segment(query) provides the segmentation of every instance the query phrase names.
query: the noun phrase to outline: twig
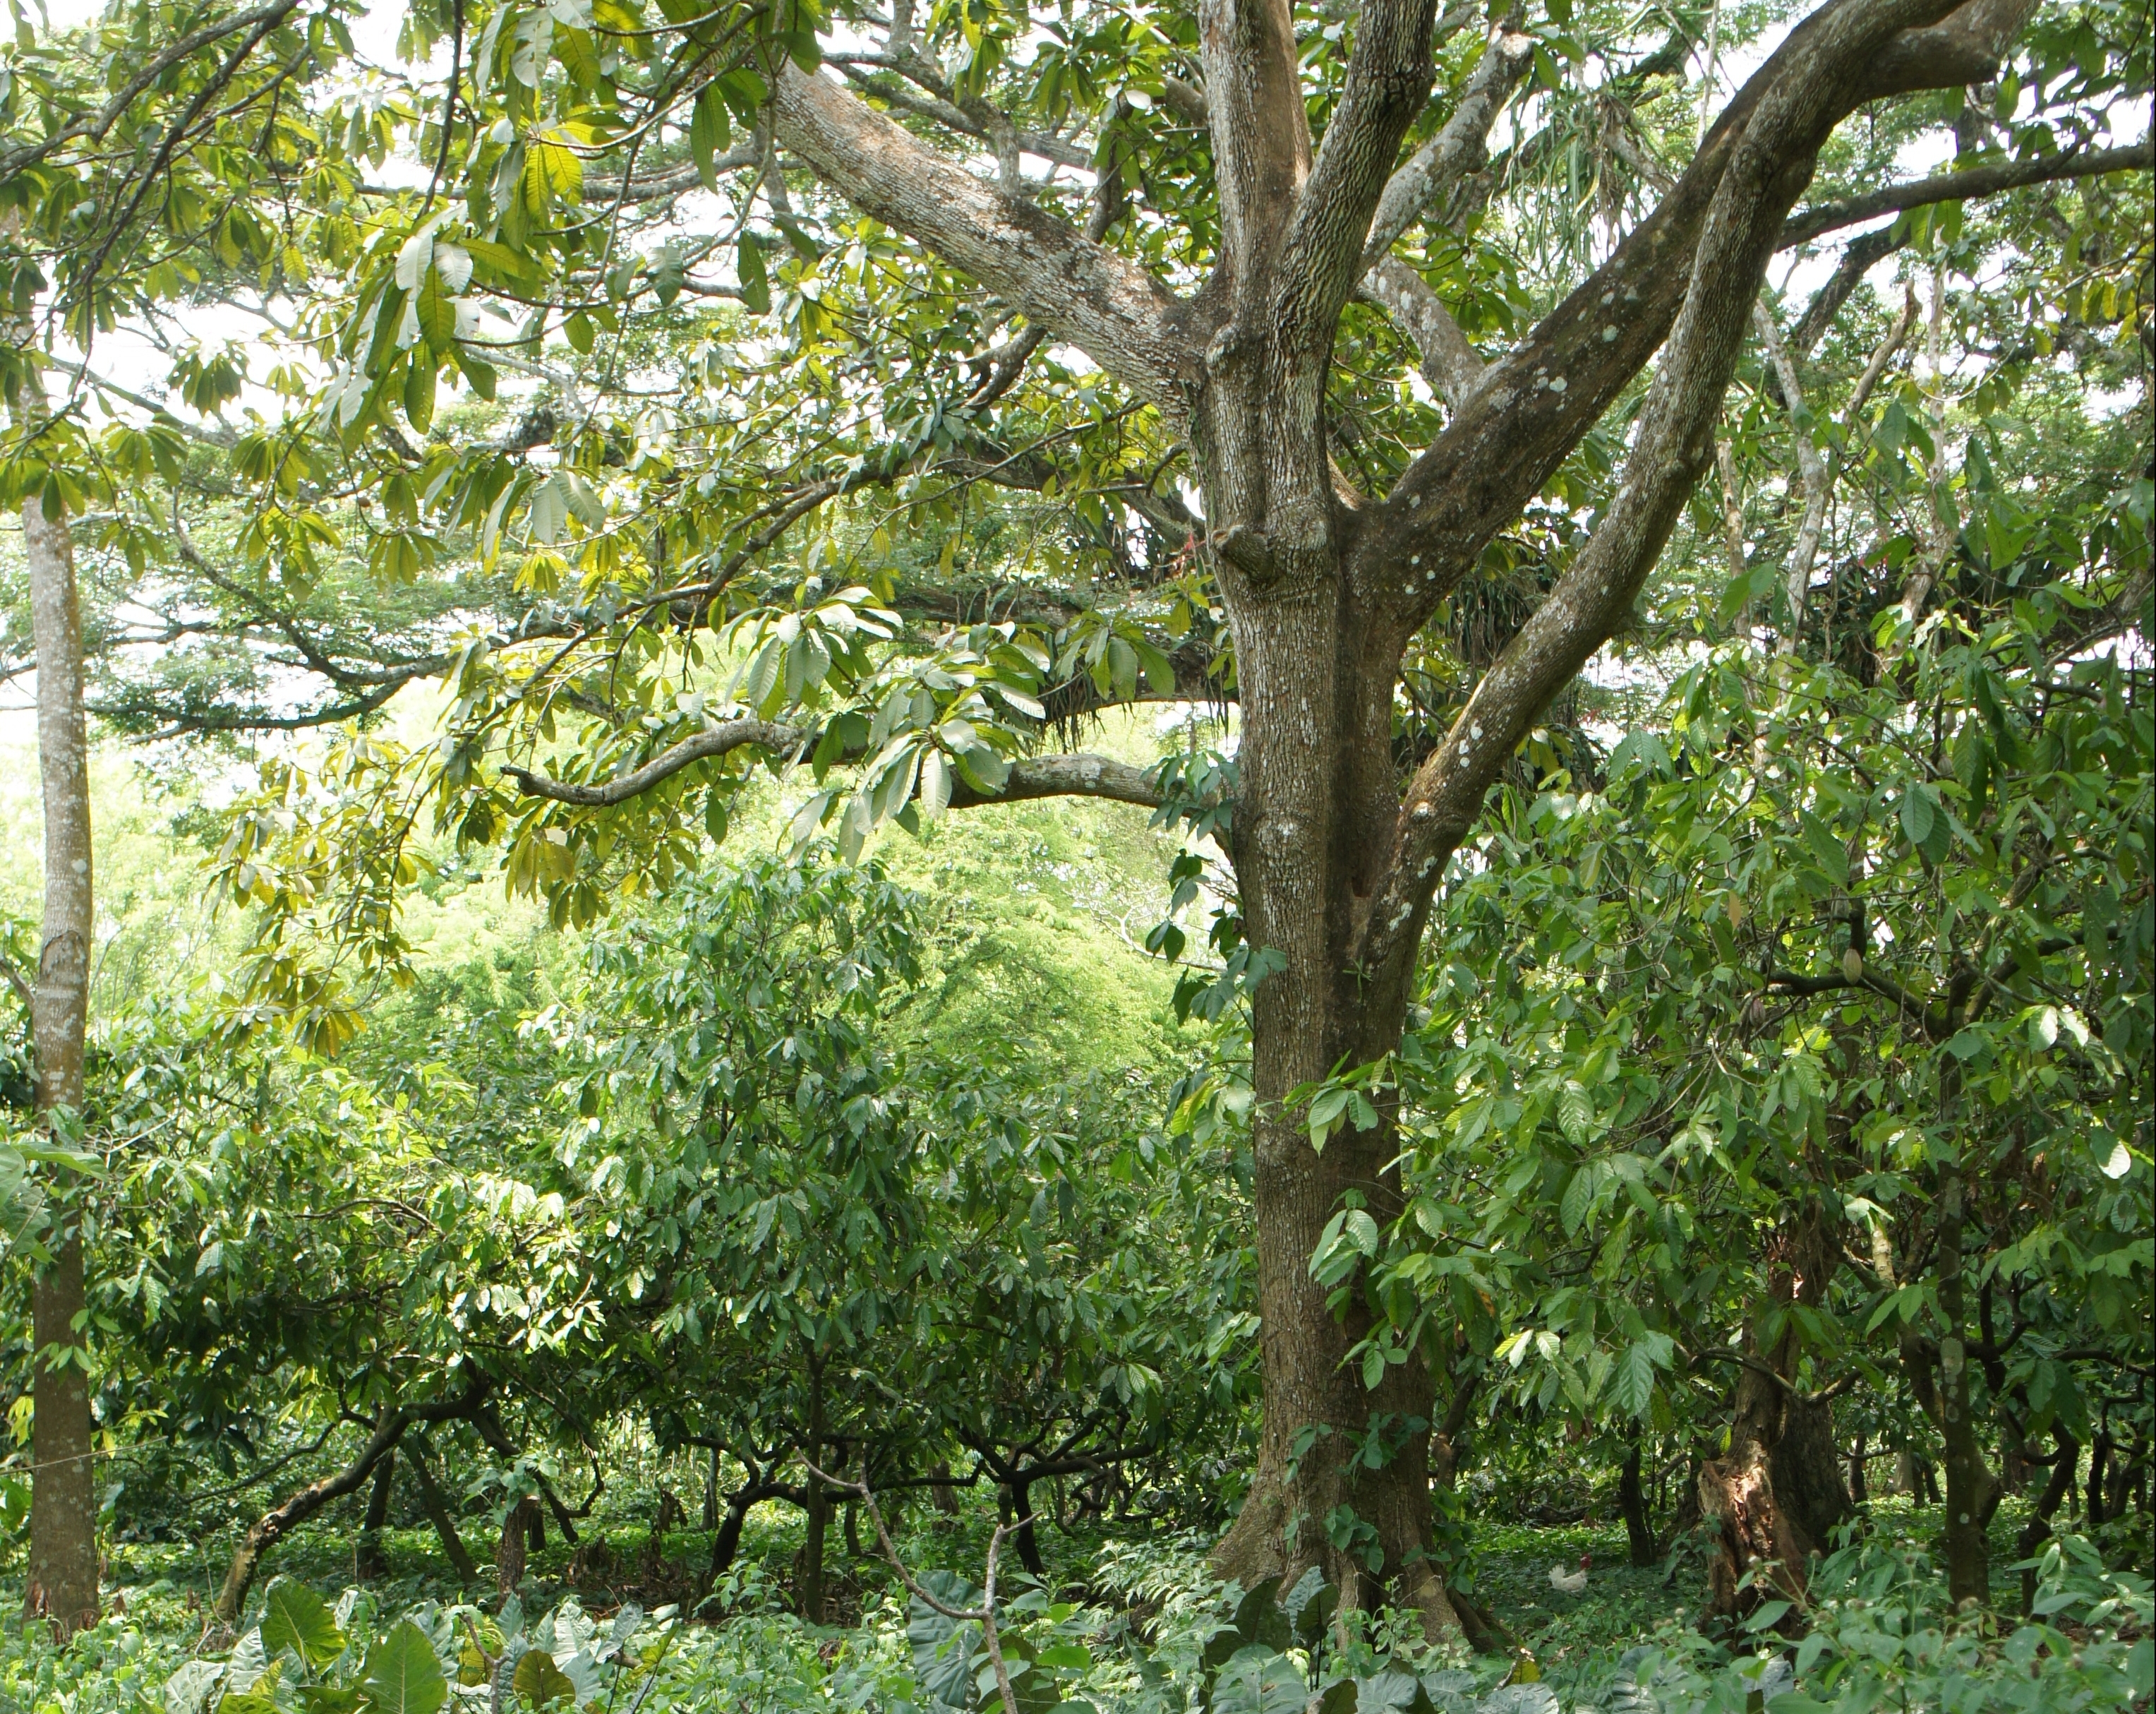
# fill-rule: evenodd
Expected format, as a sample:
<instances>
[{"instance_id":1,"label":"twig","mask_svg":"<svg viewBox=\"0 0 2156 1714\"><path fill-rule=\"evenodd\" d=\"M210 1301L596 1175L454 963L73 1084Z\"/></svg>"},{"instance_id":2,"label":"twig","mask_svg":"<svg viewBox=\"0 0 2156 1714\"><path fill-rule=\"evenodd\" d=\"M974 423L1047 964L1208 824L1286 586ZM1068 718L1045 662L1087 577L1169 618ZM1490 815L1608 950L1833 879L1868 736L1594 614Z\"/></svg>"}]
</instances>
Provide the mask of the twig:
<instances>
[{"instance_id":1,"label":"twig","mask_svg":"<svg viewBox=\"0 0 2156 1714\"><path fill-rule=\"evenodd\" d=\"M982 1607L976 1609L957 1608L944 1603L923 1589L907 1570L891 1541L866 1478L859 1482L850 1482L828 1475L804 1456L803 1463L814 1478L834 1489L858 1496L866 1507L882 1552L911 1594L933 1611L956 1622L979 1622L1005 1714L1020 1714L1002 1651L994 1617L996 1571L1000 1549L1006 1536L1034 1521L1032 1516L999 1525L993 1534L986 1558Z\"/></svg>"},{"instance_id":2,"label":"twig","mask_svg":"<svg viewBox=\"0 0 2156 1714\"><path fill-rule=\"evenodd\" d=\"M18 997L27 1011L34 1008L33 991L16 965L3 954L0 954L0 978L3 978Z\"/></svg>"}]
</instances>

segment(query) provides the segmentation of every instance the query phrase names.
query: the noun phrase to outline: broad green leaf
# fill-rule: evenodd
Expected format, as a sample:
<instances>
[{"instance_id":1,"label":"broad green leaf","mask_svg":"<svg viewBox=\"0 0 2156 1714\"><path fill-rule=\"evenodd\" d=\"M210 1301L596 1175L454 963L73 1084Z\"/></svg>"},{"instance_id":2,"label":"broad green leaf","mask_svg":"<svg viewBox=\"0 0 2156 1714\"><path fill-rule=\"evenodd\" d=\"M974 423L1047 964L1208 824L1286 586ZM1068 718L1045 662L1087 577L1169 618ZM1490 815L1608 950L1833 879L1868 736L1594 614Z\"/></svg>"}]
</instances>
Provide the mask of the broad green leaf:
<instances>
[{"instance_id":1,"label":"broad green leaf","mask_svg":"<svg viewBox=\"0 0 2156 1714\"><path fill-rule=\"evenodd\" d=\"M513 1689L536 1708L561 1698L575 1696L576 1683L557 1665L552 1656L542 1649L535 1648L526 1651L516 1662L511 1681Z\"/></svg>"},{"instance_id":2,"label":"broad green leaf","mask_svg":"<svg viewBox=\"0 0 2156 1714\"><path fill-rule=\"evenodd\" d=\"M1936 817L1935 807L1931 799L1920 788L1912 787L1903 792L1899 806L1899 819L1903 831L1912 846L1922 849L1931 836Z\"/></svg>"},{"instance_id":3,"label":"broad green leaf","mask_svg":"<svg viewBox=\"0 0 2156 1714\"><path fill-rule=\"evenodd\" d=\"M1655 1367L1648 1346L1643 1341L1636 1341L1627 1347L1616 1368L1614 1395L1620 1407L1633 1418L1645 1419L1651 1405L1655 1386Z\"/></svg>"},{"instance_id":4,"label":"broad green leaf","mask_svg":"<svg viewBox=\"0 0 2156 1714\"><path fill-rule=\"evenodd\" d=\"M449 1697L449 1685L427 1634L408 1619L401 1621L368 1651L360 1686L367 1714L439 1714Z\"/></svg>"},{"instance_id":5,"label":"broad green leaf","mask_svg":"<svg viewBox=\"0 0 2156 1714\"><path fill-rule=\"evenodd\" d=\"M280 1576L266 1590L260 1628L263 1649L273 1658L289 1650L311 1670L318 1670L336 1659L346 1648L346 1639L327 1605L311 1588L292 1578Z\"/></svg>"},{"instance_id":6,"label":"broad green leaf","mask_svg":"<svg viewBox=\"0 0 2156 1714\"><path fill-rule=\"evenodd\" d=\"M767 313L771 308L770 289L760 241L752 234L743 232L737 247L737 272L744 306L755 314Z\"/></svg>"},{"instance_id":7,"label":"broad green leaf","mask_svg":"<svg viewBox=\"0 0 2156 1714\"><path fill-rule=\"evenodd\" d=\"M726 147L730 135L729 120L723 98L716 88L707 85L696 97L692 111L690 139L690 153L706 189L716 189L717 178L714 166L715 155Z\"/></svg>"},{"instance_id":8,"label":"broad green leaf","mask_svg":"<svg viewBox=\"0 0 2156 1714\"><path fill-rule=\"evenodd\" d=\"M1222 1666L1214 1685L1209 1706L1212 1714L1302 1714L1311 1693L1301 1670L1291 1658L1265 1644L1253 1644L1239 1650Z\"/></svg>"}]
</instances>

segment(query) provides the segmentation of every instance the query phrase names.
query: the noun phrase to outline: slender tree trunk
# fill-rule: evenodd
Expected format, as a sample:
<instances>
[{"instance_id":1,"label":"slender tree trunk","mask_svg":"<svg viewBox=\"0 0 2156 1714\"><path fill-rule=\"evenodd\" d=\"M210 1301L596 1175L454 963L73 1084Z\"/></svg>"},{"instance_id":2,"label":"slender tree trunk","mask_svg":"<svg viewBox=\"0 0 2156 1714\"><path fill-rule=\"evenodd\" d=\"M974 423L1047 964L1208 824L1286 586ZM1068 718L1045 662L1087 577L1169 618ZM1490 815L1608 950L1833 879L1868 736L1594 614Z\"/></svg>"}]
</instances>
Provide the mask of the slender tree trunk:
<instances>
[{"instance_id":1,"label":"slender tree trunk","mask_svg":"<svg viewBox=\"0 0 2156 1714\"><path fill-rule=\"evenodd\" d=\"M1966 1310L1962 1257L1965 1190L1958 1166L1943 1170L1939 1198L1938 1300L1945 1330L1939 1343L1941 1424L1945 1444L1946 1541L1949 1593L1954 1601L1988 1601L1989 1595L1988 1526L2000 1499L1999 1485L1985 1463L1974 1417L1971 1361L1963 1336Z\"/></svg>"},{"instance_id":2,"label":"slender tree trunk","mask_svg":"<svg viewBox=\"0 0 2156 1714\"><path fill-rule=\"evenodd\" d=\"M2025 1561L2033 1557L2037 1549L2051 1534L2051 1520L2074 1486L2080 1454L2079 1444L2061 1427L2054 1427L2055 1447L2050 1475L2036 1501L2032 1515L2020 1533L2017 1543L2018 1557ZM2036 1588L2034 1571L2021 1572L2022 1610L2025 1616L2031 1612Z\"/></svg>"},{"instance_id":3,"label":"slender tree trunk","mask_svg":"<svg viewBox=\"0 0 2156 1714\"><path fill-rule=\"evenodd\" d=\"M1869 1495L1866 1468L1867 1455L1866 1436L1860 1430L1851 1456L1849 1487L1852 1502L1860 1506L1868 1504Z\"/></svg>"},{"instance_id":4,"label":"slender tree trunk","mask_svg":"<svg viewBox=\"0 0 2156 1714\"><path fill-rule=\"evenodd\" d=\"M728 1569L736 1558L747 1516L755 1505L764 1500L779 1497L780 1490L774 1485L753 1481L727 1498L711 1547L707 1578L714 1581Z\"/></svg>"},{"instance_id":5,"label":"slender tree trunk","mask_svg":"<svg viewBox=\"0 0 2156 1714\"><path fill-rule=\"evenodd\" d=\"M715 1445L708 1449L708 1464L706 1486L702 1505L701 1526L707 1533L717 1530L721 1509L719 1495L720 1449Z\"/></svg>"},{"instance_id":6,"label":"slender tree trunk","mask_svg":"<svg viewBox=\"0 0 2156 1714\"><path fill-rule=\"evenodd\" d=\"M480 1582L479 1569L461 1537L446 1496L435 1480L425 1456L415 1444L411 1449L409 1462L423 1508L440 1542L445 1554L461 1583L469 1587Z\"/></svg>"},{"instance_id":7,"label":"slender tree trunk","mask_svg":"<svg viewBox=\"0 0 2156 1714\"><path fill-rule=\"evenodd\" d=\"M2086 1486L2085 1516L2091 1529L2105 1521L2108 1515L2106 1506L2107 1472L2113 1442L2107 1425L2101 1426L2091 1442L2091 1457Z\"/></svg>"},{"instance_id":8,"label":"slender tree trunk","mask_svg":"<svg viewBox=\"0 0 2156 1714\"><path fill-rule=\"evenodd\" d=\"M1018 1526L1014 1533L1014 1545L1022 1565L1028 1573L1038 1579L1045 1579L1045 1572L1033 1519L1033 1505L1029 1481L1019 1479L1009 1485L1011 1513Z\"/></svg>"},{"instance_id":9,"label":"slender tree trunk","mask_svg":"<svg viewBox=\"0 0 2156 1714\"><path fill-rule=\"evenodd\" d=\"M796 1588L796 1604L801 1617L813 1625L826 1623L824 1569L825 1546L830 1509L830 1494L811 1470L804 1477L804 1506L806 1524ZM821 1365L811 1360L810 1419L805 1453L808 1464L821 1468L825 1427Z\"/></svg>"},{"instance_id":10,"label":"slender tree trunk","mask_svg":"<svg viewBox=\"0 0 2156 1714\"><path fill-rule=\"evenodd\" d=\"M393 1450L408 1423L400 1413L385 1412L356 1458L340 1471L299 1490L252 1525L240 1541L213 1608L216 1617L228 1626L237 1622L263 1558L280 1540L331 1503L357 1490L370 1479L379 1462Z\"/></svg>"},{"instance_id":11,"label":"slender tree trunk","mask_svg":"<svg viewBox=\"0 0 2156 1714\"><path fill-rule=\"evenodd\" d=\"M959 1510L959 1503L955 1488L949 1480L952 1474L947 1462L939 1462L932 1467L930 1474L933 1480L930 1490L932 1505L937 1512L946 1516L956 1516Z\"/></svg>"},{"instance_id":12,"label":"slender tree trunk","mask_svg":"<svg viewBox=\"0 0 2156 1714\"><path fill-rule=\"evenodd\" d=\"M48 518L42 498L33 497L22 509L37 662L38 726L44 825L44 901L41 951L32 1006L38 1113L49 1130L81 1113L93 914L92 851L80 619L71 534L63 510ZM90 1392L80 1325L86 1312L85 1258L72 1199L57 1181L53 1185L50 1263L33 1274L32 1290L33 1370L33 1492L26 1613L48 1619L60 1639L97 1621L100 1601ZM43 419L44 399L33 372L15 403L18 421Z\"/></svg>"},{"instance_id":13,"label":"slender tree trunk","mask_svg":"<svg viewBox=\"0 0 2156 1714\"><path fill-rule=\"evenodd\" d=\"M1637 1568L1655 1565L1658 1557L1656 1537L1649 1515L1641 1476L1642 1447L1635 1439L1629 1448L1620 1471L1619 1487L1620 1503L1627 1528L1630 1563Z\"/></svg>"},{"instance_id":14,"label":"slender tree trunk","mask_svg":"<svg viewBox=\"0 0 2156 1714\"><path fill-rule=\"evenodd\" d=\"M828 1492L811 1478L805 1497L806 1526L798 1578L796 1603L802 1618L814 1625L826 1623L824 1562L830 1505Z\"/></svg>"},{"instance_id":15,"label":"slender tree trunk","mask_svg":"<svg viewBox=\"0 0 2156 1714\"><path fill-rule=\"evenodd\" d=\"M396 1455L393 1448L376 1465L355 1556L355 1574L360 1582L375 1581L388 1576L388 1565L382 1535L388 1523L394 1482Z\"/></svg>"}]
</instances>

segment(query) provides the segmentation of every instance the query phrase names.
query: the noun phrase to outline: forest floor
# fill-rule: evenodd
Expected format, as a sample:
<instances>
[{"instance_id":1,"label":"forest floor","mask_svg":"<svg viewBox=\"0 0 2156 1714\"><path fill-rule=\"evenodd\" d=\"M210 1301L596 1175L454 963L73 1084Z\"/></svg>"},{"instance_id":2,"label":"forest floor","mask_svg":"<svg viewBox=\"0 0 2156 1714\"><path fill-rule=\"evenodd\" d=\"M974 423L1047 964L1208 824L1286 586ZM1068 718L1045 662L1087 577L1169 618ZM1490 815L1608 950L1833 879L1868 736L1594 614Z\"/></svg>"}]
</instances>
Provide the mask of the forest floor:
<instances>
[{"instance_id":1,"label":"forest floor","mask_svg":"<svg viewBox=\"0 0 2156 1714\"><path fill-rule=\"evenodd\" d=\"M1567 1526L1488 1523L1477 1526L1476 1595L1537 1658L1553 1664L1579 1660L1641 1640L1666 1624L1686 1624L1696 1618L1705 1584L1702 1567L1685 1548L1648 1567L1630 1567L1622 1524L1586 1522ZM533 1611L572 1593L595 1615L634 1600L649 1608L691 1598L710 1537L697 1530L674 1531L654 1560L647 1529L630 1521L601 1519L583 1531L581 1553L551 1530L546 1547L531 1555L522 1593ZM106 1560L107 1596L145 1628L200 1630L226 1562L217 1536L190 1541L116 1543ZM781 1507L752 1513L737 1565L703 1616L714 1621L783 1608L801 1529ZM901 1542L911 1569L948 1569L978 1578L994 1516L986 1507L969 1506L954 1519L919 1513ZM385 1608L454 1597L457 1585L434 1534L423 1525L383 1532L389 1574L375 1585ZM353 1527L313 1527L279 1548L261 1576L293 1575L331 1595L356 1581ZM895 1582L880 1560L850 1557L834 1529L827 1572L837 1620L850 1622ZM1043 1527L1040 1538L1050 1586L1076 1594L1109 1537ZM2022 1502L2009 1498L1990 1529L1994 1603L2002 1612L2019 1610L2015 1537L2027 1515ZM1897 1495L1872 1502L1874 1526L1912 1547L1929 1547L1942 1531L1941 1511ZM1575 1567L1584 1553L1593 1559L1588 1588L1574 1598L1553 1588L1549 1569ZM19 1583L0 1578L0 1612L19 1606ZM1198 1545L1191 1537L1163 1537L1163 1548L1188 1554ZM467 1544L483 1562L488 1545L468 1526Z\"/></svg>"}]
</instances>

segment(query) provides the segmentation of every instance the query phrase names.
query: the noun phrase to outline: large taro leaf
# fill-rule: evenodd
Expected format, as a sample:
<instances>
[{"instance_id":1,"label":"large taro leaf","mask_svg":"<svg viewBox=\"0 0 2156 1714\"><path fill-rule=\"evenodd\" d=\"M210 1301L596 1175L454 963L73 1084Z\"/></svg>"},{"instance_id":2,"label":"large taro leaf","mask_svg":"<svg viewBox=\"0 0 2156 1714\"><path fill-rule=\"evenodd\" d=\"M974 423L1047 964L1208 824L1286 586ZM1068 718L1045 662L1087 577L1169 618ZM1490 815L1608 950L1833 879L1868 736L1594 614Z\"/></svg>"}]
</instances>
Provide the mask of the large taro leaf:
<instances>
[{"instance_id":1,"label":"large taro leaf","mask_svg":"<svg viewBox=\"0 0 2156 1714\"><path fill-rule=\"evenodd\" d=\"M517 1660L511 1680L511 1688L534 1708L541 1708L561 1698L574 1699L577 1688L575 1682L544 1650L533 1649L526 1650Z\"/></svg>"},{"instance_id":2,"label":"large taro leaf","mask_svg":"<svg viewBox=\"0 0 2156 1714\"><path fill-rule=\"evenodd\" d=\"M1300 1668L1286 1655L1261 1643L1244 1646L1223 1664L1214 1682L1209 1705L1210 1714L1303 1714L1311 1695Z\"/></svg>"},{"instance_id":3,"label":"large taro leaf","mask_svg":"<svg viewBox=\"0 0 2156 1714\"><path fill-rule=\"evenodd\" d=\"M1259 1645L1281 1654L1293 1645L1294 1637L1286 1616L1279 1605L1277 1581L1262 1582L1241 1597L1229 1625L1207 1642L1201 1660L1202 1670L1209 1675L1242 1650Z\"/></svg>"},{"instance_id":4,"label":"large taro leaf","mask_svg":"<svg viewBox=\"0 0 2156 1714\"><path fill-rule=\"evenodd\" d=\"M917 1696L930 1707L965 1709L972 1705L973 1681L982 1646L978 1624L953 1620L916 1598L910 1602L907 1634L913 1656L913 1674ZM921 1588L946 1607L965 1610L975 1607L981 1593L957 1575L946 1572L924 1572L918 1580Z\"/></svg>"},{"instance_id":5,"label":"large taro leaf","mask_svg":"<svg viewBox=\"0 0 2156 1714\"><path fill-rule=\"evenodd\" d=\"M166 1681L162 1697L167 1714L201 1714L210 1692L225 1678L225 1665L220 1662L198 1660L186 1662Z\"/></svg>"},{"instance_id":6,"label":"large taro leaf","mask_svg":"<svg viewBox=\"0 0 2156 1714\"><path fill-rule=\"evenodd\" d=\"M1358 1692L1353 1714L1435 1714L1435 1706L1419 1679L1404 1670L1385 1670L1354 1681Z\"/></svg>"},{"instance_id":7,"label":"large taro leaf","mask_svg":"<svg viewBox=\"0 0 2156 1714\"><path fill-rule=\"evenodd\" d=\"M1340 1596L1337 1588L1326 1582L1319 1567L1310 1567L1279 1603L1296 1642L1306 1650L1315 1651L1322 1644Z\"/></svg>"},{"instance_id":8,"label":"large taro leaf","mask_svg":"<svg viewBox=\"0 0 2156 1714\"><path fill-rule=\"evenodd\" d=\"M431 1642L418 1625L408 1620L401 1621L368 1651L360 1686L367 1714L439 1714L448 1699L449 1687Z\"/></svg>"},{"instance_id":9,"label":"large taro leaf","mask_svg":"<svg viewBox=\"0 0 2156 1714\"><path fill-rule=\"evenodd\" d=\"M265 1593L260 1629L261 1645L270 1659L289 1650L311 1670L318 1670L333 1661L346 1650L346 1639L329 1607L311 1587L289 1578L280 1577L272 1582Z\"/></svg>"}]
</instances>

